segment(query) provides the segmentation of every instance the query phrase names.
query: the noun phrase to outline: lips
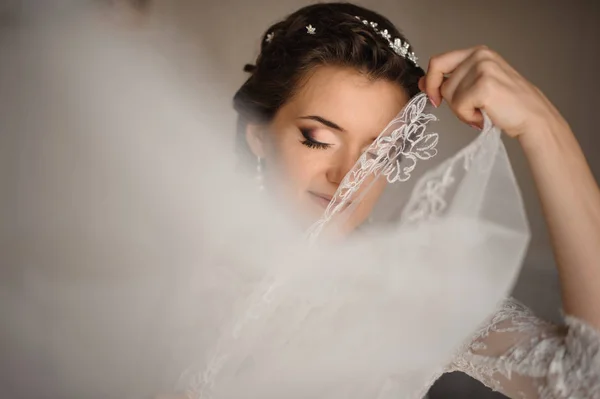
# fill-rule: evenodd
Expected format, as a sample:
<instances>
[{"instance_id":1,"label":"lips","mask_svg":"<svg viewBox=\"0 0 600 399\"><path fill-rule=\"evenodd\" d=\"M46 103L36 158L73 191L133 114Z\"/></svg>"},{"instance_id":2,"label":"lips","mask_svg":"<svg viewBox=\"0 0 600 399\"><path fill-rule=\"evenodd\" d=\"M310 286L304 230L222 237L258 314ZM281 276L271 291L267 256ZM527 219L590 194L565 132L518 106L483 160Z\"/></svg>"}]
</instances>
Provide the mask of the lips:
<instances>
[{"instance_id":1,"label":"lips","mask_svg":"<svg viewBox=\"0 0 600 399\"><path fill-rule=\"evenodd\" d=\"M325 208L328 206L331 201L332 197L325 195L312 192L309 191L309 194L314 201L321 206Z\"/></svg>"},{"instance_id":2,"label":"lips","mask_svg":"<svg viewBox=\"0 0 600 399\"><path fill-rule=\"evenodd\" d=\"M331 202L333 198L333 197L328 195L322 194L315 192L309 191L308 193L314 201L320 205L325 208L327 208ZM335 204L336 204L340 202L336 202Z\"/></svg>"}]
</instances>

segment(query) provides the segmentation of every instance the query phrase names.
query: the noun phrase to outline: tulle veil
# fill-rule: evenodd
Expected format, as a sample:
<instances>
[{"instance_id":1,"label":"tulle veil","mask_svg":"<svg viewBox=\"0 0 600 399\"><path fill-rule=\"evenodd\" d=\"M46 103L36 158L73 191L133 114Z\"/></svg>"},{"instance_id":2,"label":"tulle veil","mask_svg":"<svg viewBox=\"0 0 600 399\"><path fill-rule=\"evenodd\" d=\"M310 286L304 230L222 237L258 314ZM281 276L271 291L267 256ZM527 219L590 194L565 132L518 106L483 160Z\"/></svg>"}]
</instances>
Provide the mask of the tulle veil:
<instances>
[{"instance_id":1,"label":"tulle veil","mask_svg":"<svg viewBox=\"0 0 600 399\"><path fill-rule=\"evenodd\" d=\"M53 15L5 34L0 45L14 55L0 66L1 144L6 169L2 210L2 269L1 288L3 386L16 397L144 398L155 393L179 390L197 398L387 398L419 391L511 290L530 238L522 202L499 131L487 118L484 130L458 152L444 153L438 143L448 139L423 94L415 97L363 155L341 185L334 202L307 235L295 227L283 208L258 194L255 185L238 175L234 153L218 133L220 115L212 110L217 85L207 80L193 90L163 54L144 37L118 30L84 11ZM385 179L386 188L369 221L349 238L329 243L329 234L348 219L372 183Z\"/></svg>"}]
</instances>

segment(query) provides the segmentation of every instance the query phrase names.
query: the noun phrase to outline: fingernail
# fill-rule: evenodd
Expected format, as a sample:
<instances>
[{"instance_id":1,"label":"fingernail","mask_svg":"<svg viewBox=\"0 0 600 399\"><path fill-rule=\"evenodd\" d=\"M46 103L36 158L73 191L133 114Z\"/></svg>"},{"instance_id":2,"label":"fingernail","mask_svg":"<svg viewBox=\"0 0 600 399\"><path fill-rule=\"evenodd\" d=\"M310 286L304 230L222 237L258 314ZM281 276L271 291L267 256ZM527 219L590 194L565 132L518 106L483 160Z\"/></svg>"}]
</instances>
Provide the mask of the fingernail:
<instances>
[{"instance_id":1,"label":"fingernail","mask_svg":"<svg viewBox=\"0 0 600 399\"><path fill-rule=\"evenodd\" d=\"M429 100L435 108L438 108L439 105L433 100L431 96L428 96Z\"/></svg>"},{"instance_id":2,"label":"fingernail","mask_svg":"<svg viewBox=\"0 0 600 399\"><path fill-rule=\"evenodd\" d=\"M470 124L471 127L475 129L480 131L481 129L482 131L482 128L474 124Z\"/></svg>"}]
</instances>

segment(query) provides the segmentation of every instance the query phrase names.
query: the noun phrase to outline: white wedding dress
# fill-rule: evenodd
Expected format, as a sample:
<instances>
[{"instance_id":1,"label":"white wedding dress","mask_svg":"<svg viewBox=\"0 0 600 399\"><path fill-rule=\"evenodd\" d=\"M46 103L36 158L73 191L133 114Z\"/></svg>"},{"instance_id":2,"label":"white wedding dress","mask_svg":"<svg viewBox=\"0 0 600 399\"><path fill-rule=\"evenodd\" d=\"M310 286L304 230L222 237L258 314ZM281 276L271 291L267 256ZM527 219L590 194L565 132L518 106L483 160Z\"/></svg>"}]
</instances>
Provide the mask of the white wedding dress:
<instances>
[{"instance_id":1,"label":"white wedding dress","mask_svg":"<svg viewBox=\"0 0 600 399\"><path fill-rule=\"evenodd\" d=\"M310 231L311 246L283 208L256 193L255 186L237 176L234 156L219 138L211 109L215 91L206 81L197 92L181 82L164 56L139 37L131 37L86 14L53 15L47 12L2 36L1 51L12 56L0 65L0 133L0 146L12 188L2 199L0 294L3 391L16 398L145 398L160 391L168 393L179 376L178 388L193 398L235 399L422 398L441 373L459 370L514 398L600 398L600 333L569 316L562 327L542 322L508 296L527 248L529 233L520 195L498 130L487 119L484 131L460 151L449 150L443 163L433 167L424 162L440 152L437 135L429 131L431 116L424 95L416 96L356 164L339 188L336 201ZM375 221L354 235L327 244L375 179L387 179L389 184L373 215Z\"/></svg>"},{"instance_id":2,"label":"white wedding dress","mask_svg":"<svg viewBox=\"0 0 600 399\"><path fill-rule=\"evenodd\" d=\"M512 398L600 398L600 336L597 330L575 318L567 317L563 326L554 325L539 319L528 308L513 300L507 300L482 328L474 335L473 339L453 360L451 364L445 371L460 371L465 372L494 390L501 392Z\"/></svg>"}]
</instances>

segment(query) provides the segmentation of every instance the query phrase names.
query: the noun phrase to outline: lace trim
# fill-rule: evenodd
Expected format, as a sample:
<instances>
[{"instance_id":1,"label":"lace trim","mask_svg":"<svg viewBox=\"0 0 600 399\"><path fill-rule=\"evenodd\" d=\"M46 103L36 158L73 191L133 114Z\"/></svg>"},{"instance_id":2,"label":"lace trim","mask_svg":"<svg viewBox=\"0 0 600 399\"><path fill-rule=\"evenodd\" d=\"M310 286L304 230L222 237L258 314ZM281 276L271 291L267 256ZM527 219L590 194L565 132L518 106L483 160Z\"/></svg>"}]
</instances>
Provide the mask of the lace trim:
<instances>
[{"instance_id":1,"label":"lace trim","mask_svg":"<svg viewBox=\"0 0 600 399\"><path fill-rule=\"evenodd\" d=\"M507 300L500 309L461 351L447 371L462 371L477 379L494 390L520 397L529 398L533 397L562 399L567 398L600 398L600 332L580 320L566 316L566 326L561 327L553 325L539 319L526 307L514 300ZM509 348L494 348L509 344Z\"/></svg>"},{"instance_id":2,"label":"lace trim","mask_svg":"<svg viewBox=\"0 0 600 399\"><path fill-rule=\"evenodd\" d=\"M444 162L438 167L424 176L415 187L412 195L402 214L402 223L413 223L438 218L445 212L452 197L447 192L456 182L457 170L461 164L463 172L469 171L473 162L477 163L480 173L487 173L493 162L491 151L495 150L500 139L500 134L492 130L492 123L485 114L485 125L483 133L455 156Z\"/></svg>"},{"instance_id":3,"label":"lace trim","mask_svg":"<svg viewBox=\"0 0 600 399\"><path fill-rule=\"evenodd\" d=\"M437 144L440 136L436 133L426 133L426 127L429 122L438 120L433 114L424 112L428 102L427 94L420 93L411 100L404 108L399 117L390 122L380 135L362 155L349 173L345 176L321 219L314 224L307 232L309 239L313 240L319 235L325 225L331 221L334 215L345 209L349 202L356 194L365 181L370 176L376 177L383 173L389 183L403 182L409 180L418 160L427 160L437 155Z\"/></svg>"}]
</instances>

